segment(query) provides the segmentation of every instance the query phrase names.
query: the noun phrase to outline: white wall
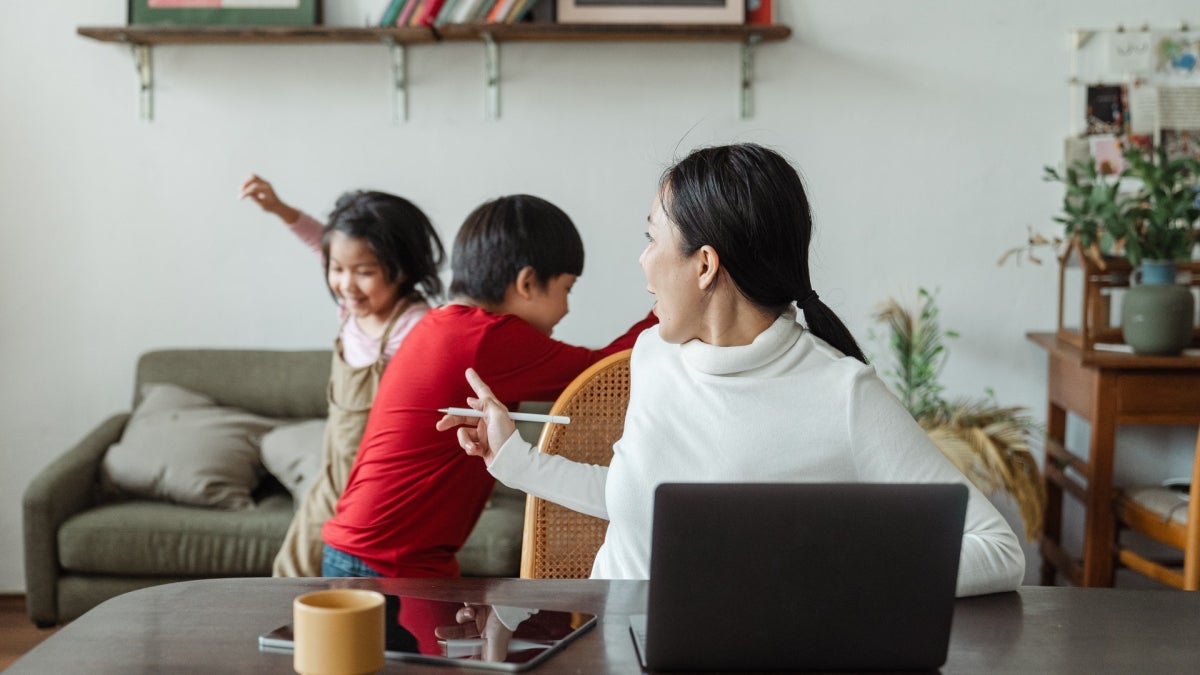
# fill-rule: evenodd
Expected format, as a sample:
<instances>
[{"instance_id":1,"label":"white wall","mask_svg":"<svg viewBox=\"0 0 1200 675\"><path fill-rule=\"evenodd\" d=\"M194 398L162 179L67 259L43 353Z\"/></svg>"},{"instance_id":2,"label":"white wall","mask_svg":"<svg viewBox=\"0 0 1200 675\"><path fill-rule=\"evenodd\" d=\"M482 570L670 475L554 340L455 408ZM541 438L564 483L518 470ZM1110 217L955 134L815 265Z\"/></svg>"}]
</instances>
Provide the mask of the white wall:
<instances>
[{"instance_id":1,"label":"white wall","mask_svg":"<svg viewBox=\"0 0 1200 675\"><path fill-rule=\"evenodd\" d=\"M737 119L738 47L728 44L515 44L502 46L502 120L484 121L482 46L473 43L410 49L411 121L390 125L387 51L374 45L160 47L154 51L156 120L137 119L137 87L128 48L77 37L76 25L121 25L126 2L9 3L0 30L0 374L0 593L23 589L20 495L36 472L106 416L129 407L135 358L145 350L168 346L325 347L335 331L335 318L314 259L278 224L235 196L240 179L254 170L274 180L284 197L321 218L344 188L368 186L407 194L428 211L449 242L468 209L485 199L519 190L545 196L572 214L584 236L589 262L559 336L597 345L649 306L636 261L657 175L673 158L700 144L757 140L792 157L807 178L818 221L813 283L856 333L865 338L872 306L890 294L939 285L944 324L960 331L945 378L950 394L977 394L990 385L1002 401L1044 411L1045 358L1023 335L1054 326L1056 279L1053 267L995 267L1000 252L1024 239L1026 225L1045 228L1060 192L1039 180L1041 164L1056 162L1067 126L1068 30L1076 26L1173 24L1196 7L1185 0L1132 4L1119 0L1038 1L826 0L776 2L779 19L795 30L791 41L763 46L757 55L756 117ZM1185 472L1191 429L1121 434L1122 445L1170 447L1164 474ZM329 2L331 20L357 24L357 9Z\"/></svg>"}]
</instances>

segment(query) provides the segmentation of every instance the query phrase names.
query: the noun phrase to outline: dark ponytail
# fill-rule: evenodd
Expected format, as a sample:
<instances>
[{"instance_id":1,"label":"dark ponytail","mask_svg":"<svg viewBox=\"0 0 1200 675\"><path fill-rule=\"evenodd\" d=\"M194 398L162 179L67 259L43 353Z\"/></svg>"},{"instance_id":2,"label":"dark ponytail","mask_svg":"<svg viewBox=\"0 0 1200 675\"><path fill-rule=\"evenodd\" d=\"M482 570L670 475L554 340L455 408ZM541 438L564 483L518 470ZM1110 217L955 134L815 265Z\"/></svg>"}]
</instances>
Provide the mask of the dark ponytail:
<instances>
[{"instance_id":1,"label":"dark ponytail","mask_svg":"<svg viewBox=\"0 0 1200 675\"><path fill-rule=\"evenodd\" d=\"M802 181L793 167L780 154L753 143L698 149L666 171L661 181L664 211L680 232L684 255L690 255L706 244L712 246L720 257L721 264L744 297L759 306L780 314L794 302L804 314L805 322L812 333L846 355L867 363L866 357L845 325L819 298L811 285L808 257L812 228L811 212Z\"/></svg>"}]
</instances>

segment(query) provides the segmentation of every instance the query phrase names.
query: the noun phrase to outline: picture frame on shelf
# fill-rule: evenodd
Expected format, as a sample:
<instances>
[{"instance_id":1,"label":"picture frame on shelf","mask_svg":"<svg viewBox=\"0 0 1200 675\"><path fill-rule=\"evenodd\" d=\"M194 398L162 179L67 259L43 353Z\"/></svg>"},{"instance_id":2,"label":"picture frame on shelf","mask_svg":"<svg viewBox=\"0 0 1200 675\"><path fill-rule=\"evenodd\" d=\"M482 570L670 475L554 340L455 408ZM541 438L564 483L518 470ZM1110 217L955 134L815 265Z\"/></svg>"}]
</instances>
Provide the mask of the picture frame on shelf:
<instances>
[{"instance_id":1,"label":"picture frame on shelf","mask_svg":"<svg viewBox=\"0 0 1200 675\"><path fill-rule=\"evenodd\" d=\"M321 0L128 0L128 24L133 25L189 25L296 26L320 25L321 21Z\"/></svg>"},{"instance_id":2,"label":"picture frame on shelf","mask_svg":"<svg viewBox=\"0 0 1200 675\"><path fill-rule=\"evenodd\" d=\"M745 22L746 0L557 0L557 23L567 24L727 24L740 25Z\"/></svg>"}]
</instances>

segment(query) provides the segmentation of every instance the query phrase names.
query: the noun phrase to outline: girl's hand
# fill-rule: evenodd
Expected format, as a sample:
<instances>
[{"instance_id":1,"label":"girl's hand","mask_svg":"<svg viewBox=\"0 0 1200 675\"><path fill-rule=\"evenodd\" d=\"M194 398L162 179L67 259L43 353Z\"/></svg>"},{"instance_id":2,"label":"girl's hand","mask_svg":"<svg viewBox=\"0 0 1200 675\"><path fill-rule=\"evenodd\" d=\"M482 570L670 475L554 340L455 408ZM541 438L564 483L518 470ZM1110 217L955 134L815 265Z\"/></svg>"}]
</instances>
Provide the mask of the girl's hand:
<instances>
[{"instance_id":1,"label":"girl's hand","mask_svg":"<svg viewBox=\"0 0 1200 675\"><path fill-rule=\"evenodd\" d=\"M295 222L299 217L299 212L279 199L270 183L257 175L252 175L242 184L239 198L250 198L260 206L265 211L273 214L283 220L285 224Z\"/></svg>"},{"instance_id":2,"label":"girl's hand","mask_svg":"<svg viewBox=\"0 0 1200 675\"><path fill-rule=\"evenodd\" d=\"M515 424L508 416L508 409L497 400L490 389L473 369L467 368L466 378L477 396L467 398L468 407L486 414L481 419L448 414L436 423L436 428L441 432L458 426L457 437L460 445L468 454L481 457L489 467L492 463L497 451L516 430Z\"/></svg>"}]
</instances>

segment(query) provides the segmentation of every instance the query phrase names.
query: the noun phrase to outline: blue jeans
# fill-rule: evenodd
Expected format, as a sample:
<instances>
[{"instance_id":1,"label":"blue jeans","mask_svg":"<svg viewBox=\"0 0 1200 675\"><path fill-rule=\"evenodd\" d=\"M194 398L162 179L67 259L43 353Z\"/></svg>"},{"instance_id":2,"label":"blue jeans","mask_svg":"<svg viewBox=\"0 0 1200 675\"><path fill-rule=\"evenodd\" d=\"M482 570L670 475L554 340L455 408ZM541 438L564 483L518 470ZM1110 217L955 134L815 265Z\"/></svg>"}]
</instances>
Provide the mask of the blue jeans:
<instances>
[{"instance_id":1,"label":"blue jeans","mask_svg":"<svg viewBox=\"0 0 1200 675\"><path fill-rule=\"evenodd\" d=\"M380 577L383 576L371 568L359 558L331 547L325 544L322 563L322 577Z\"/></svg>"}]
</instances>

